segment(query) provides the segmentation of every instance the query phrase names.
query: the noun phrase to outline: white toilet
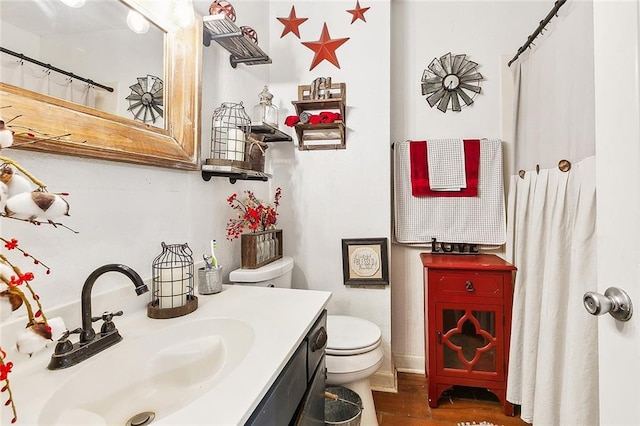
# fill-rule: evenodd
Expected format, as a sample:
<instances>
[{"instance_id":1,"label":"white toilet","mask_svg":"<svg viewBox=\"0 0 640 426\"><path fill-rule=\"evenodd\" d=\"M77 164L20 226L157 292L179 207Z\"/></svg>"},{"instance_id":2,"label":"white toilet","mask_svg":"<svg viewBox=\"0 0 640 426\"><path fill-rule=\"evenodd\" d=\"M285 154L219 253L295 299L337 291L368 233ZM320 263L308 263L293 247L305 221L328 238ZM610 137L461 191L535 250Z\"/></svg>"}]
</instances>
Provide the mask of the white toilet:
<instances>
[{"instance_id":1,"label":"white toilet","mask_svg":"<svg viewBox=\"0 0 640 426\"><path fill-rule=\"evenodd\" d=\"M378 369L382 363L383 353L381 346L381 332L378 326L367 320L350 316L340 315L327 315L327 330L328 338L326 350L327 385L339 385L344 386L356 392L361 397L364 409L361 418L361 426L378 426L369 379ZM236 284L283 288L291 288L291 278L293 266L292 257L285 257L256 269L237 269L229 273L229 279L232 283Z\"/></svg>"},{"instance_id":2,"label":"white toilet","mask_svg":"<svg viewBox=\"0 0 640 426\"><path fill-rule=\"evenodd\" d=\"M327 326L328 340L326 350L327 385L342 385L354 391L361 397L364 409L362 415L361 422L362 426L378 426L374 403L370 385L370 378L379 368L383 359L383 351L380 345L381 341L381 332L378 326L367 320L351 316L335 315L327 315Z\"/></svg>"}]
</instances>

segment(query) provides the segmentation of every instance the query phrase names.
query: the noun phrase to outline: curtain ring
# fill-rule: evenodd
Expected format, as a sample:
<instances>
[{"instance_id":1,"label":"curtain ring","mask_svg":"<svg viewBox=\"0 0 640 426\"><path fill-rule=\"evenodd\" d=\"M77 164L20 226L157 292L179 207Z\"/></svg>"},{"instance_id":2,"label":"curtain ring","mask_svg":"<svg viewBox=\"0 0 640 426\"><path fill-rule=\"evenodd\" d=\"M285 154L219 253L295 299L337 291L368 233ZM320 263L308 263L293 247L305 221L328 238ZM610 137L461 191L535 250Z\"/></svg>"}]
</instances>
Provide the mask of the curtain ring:
<instances>
[{"instance_id":1,"label":"curtain ring","mask_svg":"<svg viewBox=\"0 0 640 426\"><path fill-rule=\"evenodd\" d=\"M526 172L523 170L519 170L518 174L521 179L524 179Z\"/></svg>"},{"instance_id":2,"label":"curtain ring","mask_svg":"<svg viewBox=\"0 0 640 426\"><path fill-rule=\"evenodd\" d=\"M536 173L537 174L539 174L540 168L539 164L536 164L536 169L535 167Z\"/></svg>"}]
</instances>

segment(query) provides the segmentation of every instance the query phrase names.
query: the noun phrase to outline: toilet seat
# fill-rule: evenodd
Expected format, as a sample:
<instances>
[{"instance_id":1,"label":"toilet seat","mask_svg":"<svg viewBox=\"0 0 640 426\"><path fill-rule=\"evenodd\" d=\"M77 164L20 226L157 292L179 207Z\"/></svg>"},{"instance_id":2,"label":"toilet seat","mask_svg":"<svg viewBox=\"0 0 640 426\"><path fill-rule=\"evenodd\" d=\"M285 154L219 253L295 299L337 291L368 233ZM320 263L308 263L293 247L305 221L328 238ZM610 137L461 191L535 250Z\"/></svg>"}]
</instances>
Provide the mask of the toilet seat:
<instances>
[{"instance_id":1,"label":"toilet seat","mask_svg":"<svg viewBox=\"0 0 640 426\"><path fill-rule=\"evenodd\" d=\"M328 315L327 320L327 331L328 337L326 349L327 355L342 356L346 356L364 354L372 351L379 347L381 339L381 332L378 326L371 322L365 319L341 315Z\"/></svg>"},{"instance_id":2,"label":"toilet seat","mask_svg":"<svg viewBox=\"0 0 640 426\"><path fill-rule=\"evenodd\" d=\"M326 357L326 364L327 372L332 375L351 375L356 374L360 375L362 372L369 371L366 374L367 377L377 371L382 362L383 356L383 352L381 347L378 347L373 350L362 354L347 356L338 356L327 354Z\"/></svg>"},{"instance_id":3,"label":"toilet seat","mask_svg":"<svg viewBox=\"0 0 640 426\"><path fill-rule=\"evenodd\" d=\"M364 354L368 353L374 350L380 346L380 338L376 343L362 348L344 349L335 349L327 347L325 351L327 355L342 356L348 356Z\"/></svg>"}]
</instances>

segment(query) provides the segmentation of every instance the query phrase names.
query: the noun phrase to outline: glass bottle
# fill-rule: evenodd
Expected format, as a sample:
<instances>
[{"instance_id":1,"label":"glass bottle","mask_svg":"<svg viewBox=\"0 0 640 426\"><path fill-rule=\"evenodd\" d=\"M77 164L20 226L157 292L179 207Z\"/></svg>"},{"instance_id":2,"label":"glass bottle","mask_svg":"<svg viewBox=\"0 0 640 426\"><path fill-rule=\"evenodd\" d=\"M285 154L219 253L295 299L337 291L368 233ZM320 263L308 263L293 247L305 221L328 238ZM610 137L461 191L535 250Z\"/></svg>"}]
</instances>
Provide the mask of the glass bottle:
<instances>
[{"instance_id":1,"label":"glass bottle","mask_svg":"<svg viewBox=\"0 0 640 426\"><path fill-rule=\"evenodd\" d=\"M274 257L278 257L280 255L279 248L280 247L279 244L278 233L277 235L274 231L273 235L274 247Z\"/></svg>"},{"instance_id":2,"label":"glass bottle","mask_svg":"<svg viewBox=\"0 0 640 426\"><path fill-rule=\"evenodd\" d=\"M276 257L275 250L275 246L274 233L272 232L268 234L268 236L269 254L268 259L272 259Z\"/></svg>"},{"instance_id":3,"label":"glass bottle","mask_svg":"<svg viewBox=\"0 0 640 426\"><path fill-rule=\"evenodd\" d=\"M278 114L277 107L272 104L273 95L268 91L268 87L265 85L262 91L259 95L259 104L254 107L253 112L253 122L260 124L263 123L271 125L277 128L278 126Z\"/></svg>"},{"instance_id":4,"label":"glass bottle","mask_svg":"<svg viewBox=\"0 0 640 426\"><path fill-rule=\"evenodd\" d=\"M257 263L262 263L266 259L267 255L268 246L266 242L265 235L263 234L258 236L257 251Z\"/></svg>"}]
</instances>

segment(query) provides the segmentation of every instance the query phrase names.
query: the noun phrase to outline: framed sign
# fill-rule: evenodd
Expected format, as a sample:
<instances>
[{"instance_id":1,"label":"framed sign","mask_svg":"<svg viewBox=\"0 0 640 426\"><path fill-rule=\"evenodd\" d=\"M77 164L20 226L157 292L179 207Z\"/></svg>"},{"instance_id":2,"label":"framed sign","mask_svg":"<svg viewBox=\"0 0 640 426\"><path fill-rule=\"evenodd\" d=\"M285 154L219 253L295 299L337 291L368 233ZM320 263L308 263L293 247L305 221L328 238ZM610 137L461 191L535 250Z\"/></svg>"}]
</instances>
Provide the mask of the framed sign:
<instances>
[{"instance_id":1,"label":"framed sign","mask_svg":"<svg viewBox=\"0 0 640 426\"><path fill-rule=\"evenodd\" d=\"M389 284L389 280L387 238L368 238L364 239L342 239L343 274L345 285L368 284L378 284L385 285Z\"/></svg>"}]
</instances>

